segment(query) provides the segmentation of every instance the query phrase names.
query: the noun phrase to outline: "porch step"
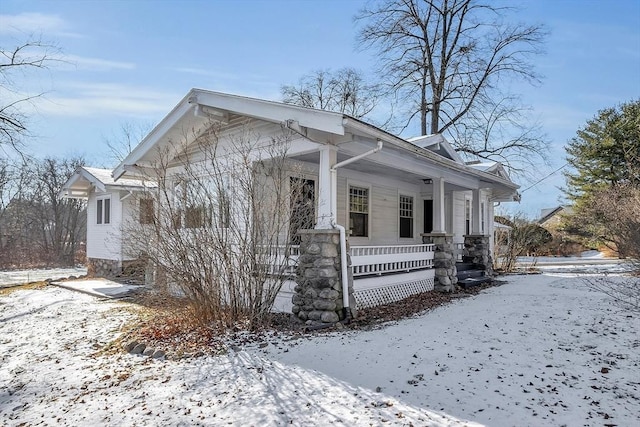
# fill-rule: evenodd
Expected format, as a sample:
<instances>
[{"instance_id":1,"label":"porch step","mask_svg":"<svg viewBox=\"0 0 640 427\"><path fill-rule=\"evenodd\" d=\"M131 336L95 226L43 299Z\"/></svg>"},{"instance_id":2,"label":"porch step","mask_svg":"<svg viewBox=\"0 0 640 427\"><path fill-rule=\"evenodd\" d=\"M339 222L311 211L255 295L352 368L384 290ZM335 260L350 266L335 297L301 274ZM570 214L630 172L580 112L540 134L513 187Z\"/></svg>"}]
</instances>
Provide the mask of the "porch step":
<instances>
[{"instance_id":1,"label":"porch step","mask_svg":"<svg viewBox=\"0 0 640 427\"><path fill-rule=\"evenodd\" d=\"M472 263L458 262L457 261L456 266L458 272L463 271L471 270L475 270L477 269L475 265L475 264Z\"/></svg>"},{"instance_id":2,"label":"porch step","mask_svg":"<svg viewBox=\"0 0 640 427\"><path fill-rule=\"evenodd\" d=\"M479 278L484 277L484 272L483 270L475 269L470 269L472 270L468 270L458 271L457 276L458 280L460 281L469 278Z\"/></svg>"},{"instance_id":3,"label":"porch step","mask_svg":"<svg viewBox=\"0 0 640 427\"><path fill-rule=\"evenodd\" d=\"M482 277L478 277L468 278L461 280L458 281L458 285L466 289L475 286L481 285L481 284L490 282L492 280L491 277L483 276Z\"/></svg>"}]
</instances>

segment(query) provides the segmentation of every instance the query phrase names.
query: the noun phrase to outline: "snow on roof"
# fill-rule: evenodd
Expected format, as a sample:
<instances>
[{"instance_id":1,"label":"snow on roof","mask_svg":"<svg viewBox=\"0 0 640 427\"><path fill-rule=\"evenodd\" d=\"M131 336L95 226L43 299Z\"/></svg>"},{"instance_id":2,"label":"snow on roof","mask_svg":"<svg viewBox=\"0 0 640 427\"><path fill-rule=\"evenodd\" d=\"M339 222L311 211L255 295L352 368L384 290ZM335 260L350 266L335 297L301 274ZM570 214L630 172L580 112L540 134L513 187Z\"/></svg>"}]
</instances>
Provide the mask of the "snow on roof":
<instances>
[{"instance_id":1,"label":"snow on roof","mask_svg":"<svg viewBox=\"0 0 640 427\"><path fill-rule=\"evenodd\" d=\"M92 187L102 192L106 192L111 188L135 191L147 188L153 188L157 187L157 183L141 178L124 178L116 180L112 177L112 171L109 169L96 168L81 166L76 171L65 183L59 193L60 197L75 198L84 198L88 197Z\"/></svg>"},{"instance_id":2,"label":"snow on roof","mask_svg":"<svg viewBox=\"0 0 640 427\"><path fill-rule=\"evenodd\" d=\"M116 181L112 176L112 169L107 169L88 167L83 166L82 168L98 180L104 185L126 187L149 187L150 182L141 179L131 178L121 178ZM155 187L155 183L151 186Z\"/></svg>"}]
</instances>

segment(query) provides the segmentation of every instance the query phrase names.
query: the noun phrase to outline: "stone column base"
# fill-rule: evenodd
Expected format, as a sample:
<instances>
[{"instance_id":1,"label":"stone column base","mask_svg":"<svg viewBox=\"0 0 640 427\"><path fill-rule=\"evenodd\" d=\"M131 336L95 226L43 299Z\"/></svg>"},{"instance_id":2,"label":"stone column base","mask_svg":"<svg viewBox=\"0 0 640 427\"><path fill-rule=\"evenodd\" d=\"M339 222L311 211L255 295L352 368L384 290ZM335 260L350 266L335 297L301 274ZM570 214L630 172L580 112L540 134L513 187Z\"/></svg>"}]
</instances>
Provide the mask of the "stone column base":
<instances>
[{"instance_id":1,"label":"stone column base","mask_svg":"<svg viewBox=\"0 0 640 427\"><path fill-rule=\"evenodd\" d=\"M338 230L330 229L299 230L298 234L302 237L296 280L297 284L294 289L295 293L292 299L293 306L292 312L299 320L304 321L308 324L321 323L335 323L344 318L340 255L340 238ZM355 300L353 296L353 281L350 274L348 288L351 313L355 318Z\"/></svg>"},{"instance_id":2,"label":"stone column base","mask_svg":"<svg viewBox=\"0 0 640 427\"><path fill-rule=\"evenodd\" d=\"M455 263L455 259L453 239L453 234L443 233L425 233L421 235L425 244L435 244L434 260L435 280L434 290L442 292L453 292L458 281L457 276L457 269Z\"/></svg>"},{"instance_id":3,"label":"stone column base","mask_svg":"<svg viewBox=\"0 0 640 427\"><path fill-rule=\"evenodd\" d=\"M464 262L473 263L477 268L485 271L485 275L489 276L493 275L492 260L490 249L489 236L485 235L477 235L465 235L463 259Z\"/></svg>"}]
</instances>

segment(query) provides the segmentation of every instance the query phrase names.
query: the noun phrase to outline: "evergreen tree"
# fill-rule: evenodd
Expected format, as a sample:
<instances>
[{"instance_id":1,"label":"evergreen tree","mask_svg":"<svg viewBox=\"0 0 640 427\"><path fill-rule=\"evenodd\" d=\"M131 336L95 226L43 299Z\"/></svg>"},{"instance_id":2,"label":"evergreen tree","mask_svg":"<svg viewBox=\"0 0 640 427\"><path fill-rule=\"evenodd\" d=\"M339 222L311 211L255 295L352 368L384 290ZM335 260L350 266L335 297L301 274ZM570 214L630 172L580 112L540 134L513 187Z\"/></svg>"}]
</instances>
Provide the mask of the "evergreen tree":
<instances>
[{"instance_id":1,"label":"evergreen tree","mask_svg":"<svg viewBox=\"0 0 640 427\"><path fill-rule=\"evenodd\" d=\"M566 174L568 187L567 194L573 202L574 213L564 224L565 231L582 237L590 245L605 245L617 252L622 257L629 257L640 259L640 99L601 111L581 129L566 147L568 162L575 170Z\"/></svg>"},{"instance_id":2,"label":"evergreen tree","mask_svg":"<svg viewBox=\"0 0 640 427\"><path fill-rule=\"evenodd\" d=\"M599 112L597 116L587 122L586 126L577 132L576 136L571 140L566 148L568 154L567 161L576 170L566 173L568 188L567 194L575 202L586 199L595 192L622 184L630 185L636 187L640 186L640 150L640 100L623 104L618 107L605 109Z\"/></svg>"}]
</instances>

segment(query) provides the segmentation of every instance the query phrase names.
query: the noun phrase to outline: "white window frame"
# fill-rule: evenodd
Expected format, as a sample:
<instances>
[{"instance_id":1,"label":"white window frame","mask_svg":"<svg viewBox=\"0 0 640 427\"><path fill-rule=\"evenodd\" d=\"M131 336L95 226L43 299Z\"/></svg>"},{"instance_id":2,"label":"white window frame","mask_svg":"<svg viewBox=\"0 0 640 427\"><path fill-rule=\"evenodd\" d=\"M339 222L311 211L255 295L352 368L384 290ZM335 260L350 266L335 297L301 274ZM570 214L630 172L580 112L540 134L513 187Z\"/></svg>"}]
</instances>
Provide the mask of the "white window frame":
<instances>
[{"instance_id":1,"label":"white window frame","mask_svg":"<svg viewBox=\"0 0 640 427\"><path fill-rule=\"evenodd\" d=\"M110 225L112 221L112 210L111 195L104 195L96 197L96 215L95 217L96 221L96 225ZM106 207L107 205L106 200L108 200L108 214Z\"/></svg>"},{"instance_id":2,"label":"white window frame","mask_svg":"<svg viewBox=\"0 0 640 427\"><path fill-rule=\"evenodd\" d=\"M398 217L398 239L414 239L416 232L416 202L417 198L416 195L399 192L398 195L398 209L397 213ZM401 200L403 197L411 199L411 236L407 237L400 236L401 230L401 218L403 218L402 214L402 202Z\"/></svg>"},{"instance_id":3,"label":"white window frame","mask_svg":"<svg viewBox=\"0 0 640 427\"><path fill-rule=\"evenodd\" d=\"M367 225L366 236L358 236L352 235L353 238L358 239L371 239L372 215L371 209L372 203L372 199L373 195L372 186L358 181L347 180L346 191L346 223L345 221L347 232L351 230L350 218L351 210L350 196L351 192L350 189L353 187L364 189L366 189L368 193L367 208Z\"/></svg>"}]
</instances>

